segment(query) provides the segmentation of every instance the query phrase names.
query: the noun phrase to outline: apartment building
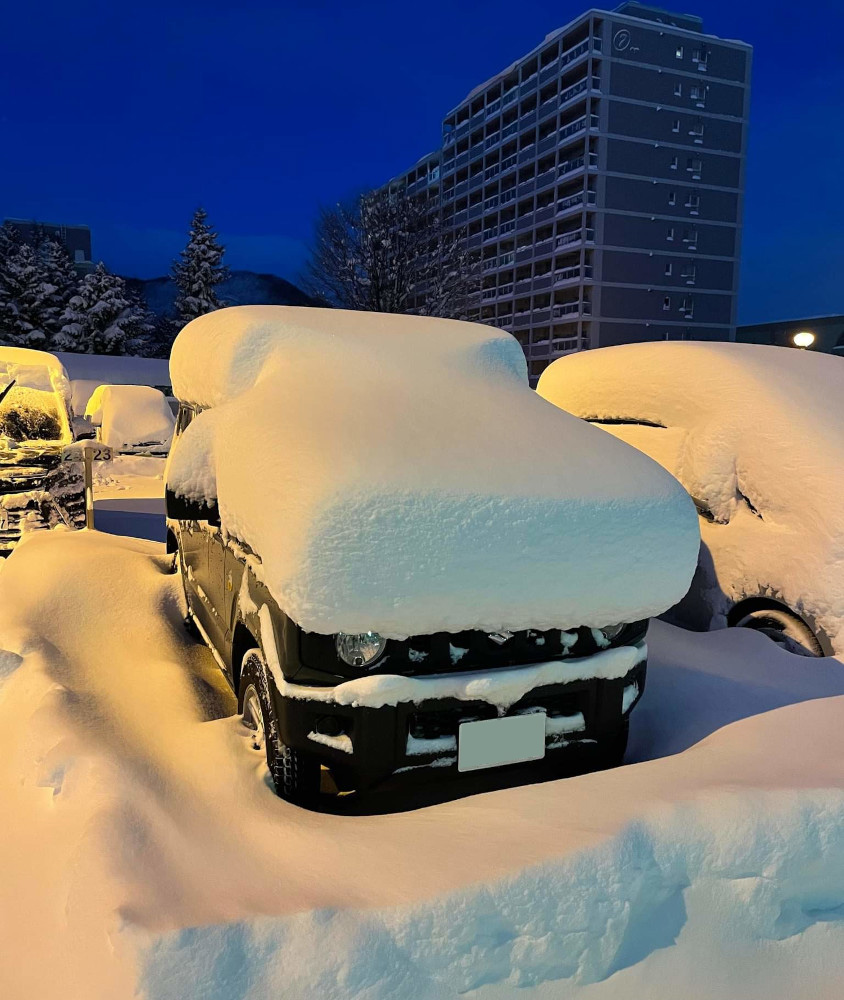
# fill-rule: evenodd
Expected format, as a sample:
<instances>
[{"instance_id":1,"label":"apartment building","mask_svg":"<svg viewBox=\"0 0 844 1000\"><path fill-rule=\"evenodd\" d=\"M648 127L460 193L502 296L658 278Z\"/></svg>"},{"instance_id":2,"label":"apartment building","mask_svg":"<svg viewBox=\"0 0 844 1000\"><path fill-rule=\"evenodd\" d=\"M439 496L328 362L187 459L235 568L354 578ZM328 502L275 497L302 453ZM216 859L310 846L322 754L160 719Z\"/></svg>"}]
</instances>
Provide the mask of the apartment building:
<instances>
[{"instance_id":1,"label":"apartment building","mask_svg":"<svg viewBox=\"0 0 844 1000\"><path fill-rule=\"evenodd\" d=\"M555 356L582 349L653 339L734 339L749 94L751 47L703 33L701 19L627 2L614 11L591 10L546 37L539 46L478 87L443 118L442 146L390 183L405 186L411 194L427 194L450 226L462 233L482 259L480 285L470 298L469 317L510 330L522 342L534 380Z\"/></svg>"}]
</instances>

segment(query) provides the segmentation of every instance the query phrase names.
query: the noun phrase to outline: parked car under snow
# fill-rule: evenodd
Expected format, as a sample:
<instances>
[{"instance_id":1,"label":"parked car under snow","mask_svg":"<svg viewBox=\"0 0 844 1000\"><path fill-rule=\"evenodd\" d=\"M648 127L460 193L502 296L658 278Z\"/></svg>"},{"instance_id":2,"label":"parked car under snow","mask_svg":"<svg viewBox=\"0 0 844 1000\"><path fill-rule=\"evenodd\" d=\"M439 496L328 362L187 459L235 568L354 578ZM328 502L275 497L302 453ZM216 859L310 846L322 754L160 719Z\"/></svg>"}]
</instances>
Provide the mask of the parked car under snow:
<instances>
[{"instance_id":1,"label":"parked car under snow","mask_svg":"<svg viewBox=\"0 0 844 1000\"><path fill-rule=\"evenodd\" d=\"M62 461L63 450L72 440L69 405L70 389L65 370L56 357L44 351L0 346L0 556L9 555L24 531L55 527L59 525L75 528L85 526L84 472L81 461Z\"/></svg>"},{"instance_id":2,"label":"parked car under snow","mask_svg":"<svg viewBox=\"0 0 844 1000\"><path fill-rule=\"evenodd\" d=\"M549 405L529 389L523 353L514 338L486 326L420 317L269 306L226 308L192 321L178 336L171 355L172 386L181 404L166 477L169 551L176 552L191 617L210 645L234 689L256 749L263 749L278 793L299 803L313 801L325 766L340 789L365 789L396 773L425 769L438 775L568 754L574 748L592 752L595 765L621 762L630 713L644 689L647 620L678 601L691 579L700 543L694 506L675 480L638 452Z\"/></svg>"},{"instance_id":3,"label":"parked car under snow","mask_svg":"<svg viewBox=\"0 0 844 1000\"><path fill-rule=\"evenodd\" d=\"M117 452L123 454L167 455L170 447L175 423L175 418L164 394L159 389L142 385L107 384L98 386L89 398L85 410L85 418L96 431L97 439Z\"/></svg>"},{"instance_id":4,"label":"parked car under snow","mask_svg":"<svg viewBox=\"0 0 844 1000\"><path fill-rule=\"evenodd\" d=\"M541 396L645 452L677 477L693 498L700 514L702 541L699 566L688 596L665 617L685 626L700 629L739 626L757 629L792 651L809 655L844 654L844 409L844 359L778 347L728 343L662 342L613 347L561 358L544 371L536 390Z\"/></svg>"}]
</instances>

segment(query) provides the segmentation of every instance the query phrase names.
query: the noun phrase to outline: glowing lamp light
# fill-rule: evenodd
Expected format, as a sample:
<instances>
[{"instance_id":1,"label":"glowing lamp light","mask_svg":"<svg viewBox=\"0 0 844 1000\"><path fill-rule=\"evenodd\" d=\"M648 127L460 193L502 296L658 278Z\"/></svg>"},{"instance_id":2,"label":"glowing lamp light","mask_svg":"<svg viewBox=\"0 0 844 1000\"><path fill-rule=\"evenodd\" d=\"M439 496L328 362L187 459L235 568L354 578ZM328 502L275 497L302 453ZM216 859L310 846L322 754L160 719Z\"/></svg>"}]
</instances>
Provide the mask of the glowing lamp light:
<instances>
[{"instance_id":1,"label":"glowing lamp light","mask_svg":"<svg viewBox=\"0 0 844 1000\"><path fill-rule=\"evenodd\" d=\"M812 346L816 339L814 333L807 331L799 331L792 336L792 341L795 346L802 349L806 349Z\"/></svg>"}]
</instances>

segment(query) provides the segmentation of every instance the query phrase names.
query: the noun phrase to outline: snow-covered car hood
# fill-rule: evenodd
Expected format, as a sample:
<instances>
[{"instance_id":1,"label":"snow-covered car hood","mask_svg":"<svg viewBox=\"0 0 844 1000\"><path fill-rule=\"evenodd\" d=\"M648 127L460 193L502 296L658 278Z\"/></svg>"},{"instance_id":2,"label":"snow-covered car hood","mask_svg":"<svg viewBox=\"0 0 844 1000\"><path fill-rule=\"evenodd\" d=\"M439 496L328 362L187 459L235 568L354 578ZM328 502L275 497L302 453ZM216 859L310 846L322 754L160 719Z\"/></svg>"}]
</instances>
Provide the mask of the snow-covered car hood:
<instances>
[{"instance_id":1,"label":"snow-covered car hood","mask_svg":"<svg viewBox=\"0 0 844 1000\"><path fill-rule=\"evenodd\" d=\"M776 596L819 621L836 648L844 649L844 395L844 358L771 346L728 343L660 342L599 349L561 359L544 371L536 391L572 414L594 421L629 421L605 427L666 466L715 519L713 524L704 524L704 539L713 554L720 584L732 601L757 594Z\"/></svg>"},{"instance_id":2,"label":"snow-covered car hood","mask_svg":"<svg viewBox=\"0 0 844 1000\"><path fill-rule=\"evenodd\" d=\"M528 388L524 356L515 338L483 325L417 317L273 306L228 308L199 318L183 329L172 348L171 371L176 396L203 409L173 446L167 472L168 488L190 499L217 497L224 530L249 546L261 560L258 571L281 607L304 628L320 632L375 630L395 638L443 630L599 626L660 614L684 595L695 567L699 538L694 506L675 480L647 457L550 405Z\"/></svg>"}]
</instances>

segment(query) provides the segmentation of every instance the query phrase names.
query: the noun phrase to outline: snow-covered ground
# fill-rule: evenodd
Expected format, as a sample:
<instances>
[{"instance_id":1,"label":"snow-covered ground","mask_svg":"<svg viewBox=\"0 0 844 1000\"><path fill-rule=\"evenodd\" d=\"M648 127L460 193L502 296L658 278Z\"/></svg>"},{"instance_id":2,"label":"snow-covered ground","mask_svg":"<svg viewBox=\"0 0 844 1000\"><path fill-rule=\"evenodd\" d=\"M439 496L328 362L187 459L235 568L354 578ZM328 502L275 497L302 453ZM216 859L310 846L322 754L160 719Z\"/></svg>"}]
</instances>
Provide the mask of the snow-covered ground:
<instances>
[{"instance_id":1,"label":"snow-covered ground","mask_svg":"<svg viewBox=\"0 0 844 1000\"><path fill-rule=\"evenodd\" d=\"M165 538L164 509L164 458L129 455L116 455L111 461L94 463L95 523L100 530L121 535L131 535L161 542Z\"/></svg>"},{"instance_id":2,"label":"snow-covered ground","mask_svg":"<svg viewBox=\"0 0 844 1000\"><path fill-rule=\"evenodd\" d=\"M158 544L96 533L55 532L28 537L0 572L0 993L4 1000L129 1000L267 1000L278 997L334 1000L445 1000L466 993L479 998L825 998L836 994L844 966L844 663L790 656L759 635L742 631L695 635L657 623L652 627L650 676L643 702L634 714L631 764L613 771L485 791L459 798L460 786L435 786L375 797L369 805L341 802L332 813L308 813L277 799L269 789L262 757L250 750L212 658L182 630L180 583Z\"/></svg>"}]
</instances>

